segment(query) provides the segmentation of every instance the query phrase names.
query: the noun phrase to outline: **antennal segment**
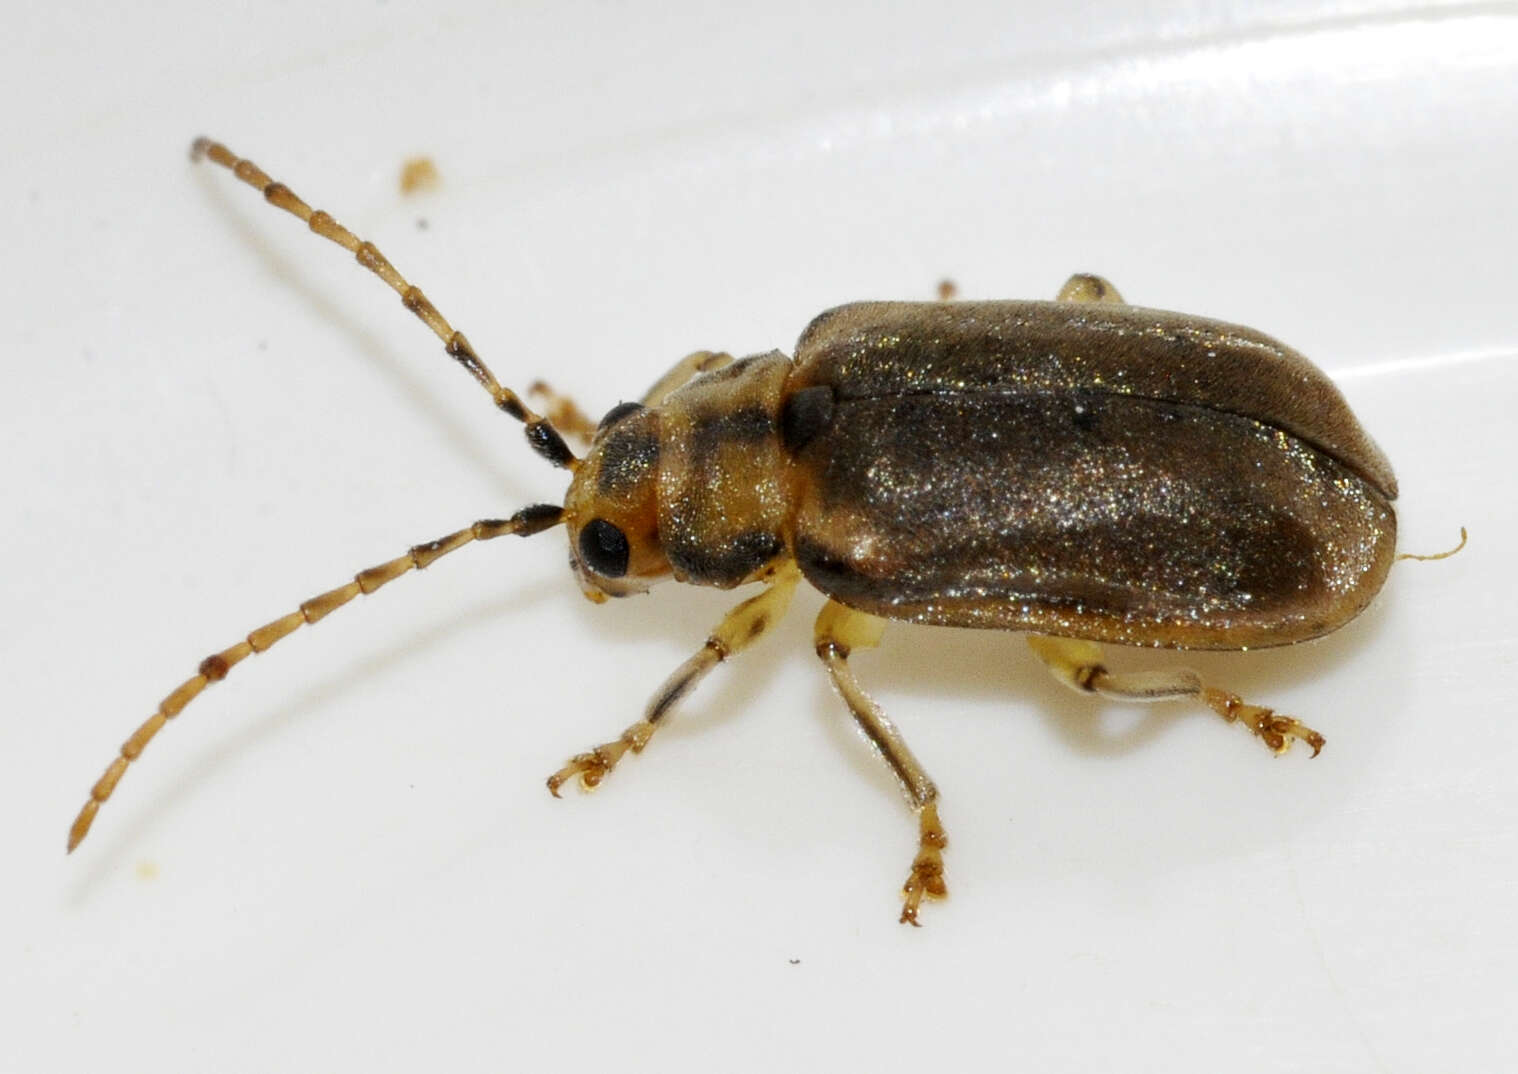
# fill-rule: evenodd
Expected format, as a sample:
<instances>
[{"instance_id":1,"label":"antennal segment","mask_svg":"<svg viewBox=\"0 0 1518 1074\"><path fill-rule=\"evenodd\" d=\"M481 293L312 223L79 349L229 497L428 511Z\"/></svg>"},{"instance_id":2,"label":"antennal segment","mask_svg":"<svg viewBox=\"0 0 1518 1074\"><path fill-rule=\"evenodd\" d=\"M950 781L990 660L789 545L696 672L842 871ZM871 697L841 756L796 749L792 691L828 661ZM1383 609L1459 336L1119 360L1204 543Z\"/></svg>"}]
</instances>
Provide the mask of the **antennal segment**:
<instances>
[{"instance_id":1,"label":"antennal segment","mask_svg":"<svg viewBox=\"0 0 1518 1074\"><path fill-rule=\"evenodd\" d=\"M356 574L353 581L303 602L298 609L249 633L244 640L201 661L197 672L161 701L156 711L130 736L90 792L90 796L70 828L67 851L72 852L87 835L101 804L108 800L122 776L160 730L209 685L222 680L234 666L251 655L265 651L303 625L314 623L358 596L367 595L413 569L422 570L437 559L468 544L511 534L530 536L561 523L564 509L554 504L540 504L523 509L507 520L483 520L436 540L411 547L404 555Z\"/></svg>"},{"instance_id":2,"label":"antennal segment","mask_svg":"<svg viewBox=\"0 0 1518 1074\"><path fill-rule=\"evenodd\" d=\"M409 283L371 242L359 238L323 210L314 210L284 184L273 180L254 163L238 157L221 144L203 137L196 139L191 148L191 160L207 159L230 170L238 179L260 191L269 203L305 221L311 231L353 253L358 263L376 275L400 296L402 303L440 338L448 354L461 364L492 397L497 407L526 425L527 440L536 452L558 467L574 470L579 461L550 422L530 409L514 391L501 385L462 333L454 329L419 288Z\"/></svg>"}]
</instances>

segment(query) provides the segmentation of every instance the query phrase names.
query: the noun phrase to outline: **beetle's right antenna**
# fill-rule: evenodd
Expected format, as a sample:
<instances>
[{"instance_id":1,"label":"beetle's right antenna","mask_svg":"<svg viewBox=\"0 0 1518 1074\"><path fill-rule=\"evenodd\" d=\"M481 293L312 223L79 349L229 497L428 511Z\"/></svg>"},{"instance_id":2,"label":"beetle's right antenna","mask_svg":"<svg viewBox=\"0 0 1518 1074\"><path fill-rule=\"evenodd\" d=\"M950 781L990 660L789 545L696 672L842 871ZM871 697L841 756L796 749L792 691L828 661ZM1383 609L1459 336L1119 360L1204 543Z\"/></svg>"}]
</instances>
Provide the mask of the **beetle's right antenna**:
<instances>
[{"instance_id":1,"label":"beetle's right antenna","mask_svg":"<svg viewBox=\"0 0 1518 1074\"><path fill-rule=\"evenodd\" d=\"M420 319L443 341L448 354L455 359L490 393L497 407L524 424L528 441L535 451L557 466L574 470L580 462L548 420L529 409L515 392L501 385L471 346L464 335L452 327L420 289L409 283L371 242L360 239L323 210L314 210L282 183L274 181L253 162L238 157L221 144L203 137L196 139L191 148L191 160L206 158L230 170L237 178L260 191L269 203L292 214L307 224L310 230L353 253L358 263L375 274L399 295L404 305Z\"/></svg>"},{"instance_id":2,"label":"beetle's right antenna","mask_svg":"<svg viewBox=\"0 0 1518 1074\"><path fill-rule=\"evenodd\" d=\"M155 712L130 736L90 792L90 796L70 828L67 850L71 853L86 836L101 805L110 797L122 776L161 729L209 685L222 680L236 664L253 654L263 652L303 625L314 623L358 596L367 595L413 569L422 570L437 559L468 544L507 535L531 536L557 525L563 520L563 508L553 504L539 504L524 509L506 520L483 520L436 540L411 547L404 555L356 574L353 581L303 602L298 609L249 633L242 641L203 660L195 673L160 702Z\"/></svg>"}]
</instances>

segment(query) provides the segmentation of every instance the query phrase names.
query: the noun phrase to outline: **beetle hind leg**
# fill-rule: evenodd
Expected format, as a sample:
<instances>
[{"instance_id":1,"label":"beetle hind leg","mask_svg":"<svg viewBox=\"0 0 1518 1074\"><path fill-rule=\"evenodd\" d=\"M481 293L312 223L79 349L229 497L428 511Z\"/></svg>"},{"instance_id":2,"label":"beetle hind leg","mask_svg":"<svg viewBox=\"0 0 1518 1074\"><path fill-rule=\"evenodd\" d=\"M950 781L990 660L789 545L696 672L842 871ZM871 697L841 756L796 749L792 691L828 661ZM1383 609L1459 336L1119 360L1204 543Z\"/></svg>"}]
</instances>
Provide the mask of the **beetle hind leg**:
<instances>
[{"instance_id":1,"label":"beetle hind leg","mask_svg":"<svg viewBox=\"0 0 1518 1074\"><path fill-rule=\"evenodd\" d=\"M575 756L546 780L548 788L556 798L564 783L577 778L584 790L596 788L628 752L641 752L679 700L686 696L713 667L758 639L785 613L801 575L792 563L785 565L768 580L765 590L732 609L707 639L703 647L676 669L653 695L641 719L626 728L617 739Z\"/></svg>"},{"instance_id":2,"label":"beetle hind leg","mask_svg":"<svg viewBox=\"0 0 1518 1074\"><path fill-rule=\"evenodd\" d=\"M1247 703L1235 694L1204 685L1197 673L1186 669L1114 674L1103 665L1100 648L1090 641L1029 635L1029 646L1059 680L1077 691L1125 701L1150 702L1197 697L1227 721L1241 723L1278 755L1286 752L1294 741L1301 741L1312 749L1312 756L1318 755L1326 741L1320 733L1291 717L1281 715L1268 708Z\"/></svg>"},{"instance_id":3,"label":"beetle hind leg","mask_svg":"<svg viewBox=\"0 0 1518 1074\"><path fill-rule=\"evenodd\" d=\"M937 788L911 752L900 733L878 705L861 688L846 661L852 650L877 646L884 629L884 621L830 600L820 612L815 629L815 649L863 734L892 769L919 817L919 847L903 890L903 906L899 921L916 926L921 901L926 898L942 898L947 895L942 856L948 840L937 814Z\"/></svg>"}]
</instances>

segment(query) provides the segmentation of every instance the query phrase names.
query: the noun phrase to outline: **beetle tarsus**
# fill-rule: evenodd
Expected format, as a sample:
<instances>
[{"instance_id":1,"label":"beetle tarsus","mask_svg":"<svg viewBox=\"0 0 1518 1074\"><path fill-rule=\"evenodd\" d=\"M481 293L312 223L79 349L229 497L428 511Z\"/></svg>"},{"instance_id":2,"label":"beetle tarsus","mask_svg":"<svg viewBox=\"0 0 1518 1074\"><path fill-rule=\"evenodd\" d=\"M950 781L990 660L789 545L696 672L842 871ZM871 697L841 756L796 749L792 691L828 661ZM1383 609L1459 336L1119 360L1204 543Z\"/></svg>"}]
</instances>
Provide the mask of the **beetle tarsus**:
<instances>
[{"instance_id":1,"label":"beetle tarsus","mask_svg":"<svg viewBox=\"0 0 1518 1074\"><path fill-rule=\"evenodd\" d=\"M936 802L928 802L920 811L920 844L909 877L903 887L904 902L899 922L919 928L918 913L923 898L941 899L947 896L942 851L947 845L947 837L937 815Z\"/></svg>"},{"instance_id":2,"label":"beetle tarsus","mask_svg":"<svg viewBox=\"0 0 1518 1074\"><path fill-rule=\"evenodd\" d=\"M592 750L574 756L560 769L547 779L547 787L554 797L561 797L559 789L567 782L578 777L582 790L589 791L596 788L629 750L640 752L652 735L654 727L641 721L628 728L618 740L598 746Z\"/></svg>"},{"instance_id":3,"label":"beetle tarsus","mask_svg":"<svg viewBox=\"0 0 1518 1074\"><path fill-rule=\"evenodd\" d=\"M1257 736L1277 755L1286 753L1294 741L1301 741L1312 749L1312 756L1316 757L1327 742L1323 735L1292 717L1280 715L1266 707L1246 703L1237 695L1219 689L1207 687L1202 690L1202 700L1227 721L1241 723Z\"/></svg>"},{"instance_id":4,"label":"beetle tarsus","mask_svg":"<svg viewBox=\"0 0 1518 1074\"><path fill-rule=\"evenodd\" d=\"M642 718L625 729L617 740L573 757L547 780L548 789L557 798L562 785L577 777L585 790L595 789L628 751L640 753L680 699L687 695L713 667L758 639L783 616L801 575L792 565L775 571L768 579L764 591L733 608L708 637L702 648L675 670L649 701Z\"/></svg>"}]
</instances>

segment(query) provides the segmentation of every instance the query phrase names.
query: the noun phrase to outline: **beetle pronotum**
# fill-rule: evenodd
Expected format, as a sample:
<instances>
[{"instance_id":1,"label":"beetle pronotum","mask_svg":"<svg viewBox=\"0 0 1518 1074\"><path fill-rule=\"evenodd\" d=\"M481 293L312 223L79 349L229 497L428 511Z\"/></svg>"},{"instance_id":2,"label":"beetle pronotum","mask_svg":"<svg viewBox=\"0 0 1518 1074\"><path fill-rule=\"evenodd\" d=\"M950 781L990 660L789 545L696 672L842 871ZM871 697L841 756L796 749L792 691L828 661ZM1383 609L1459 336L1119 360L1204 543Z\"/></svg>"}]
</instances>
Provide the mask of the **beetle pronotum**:
<instances>
[{"instance_id":1,"label":"beetle pronotum","mask_svg":"<svg viewBox=\"0 0 1518 1074\"><path fill-rule=\"evenodd\" d=\"M1293 350L1253 330L1192 316L1132 307L1100 276L1072 276L1053 302L856 303L824 312L804 330L792 359L776 351L743 359L701 350L680 361L637 403L619 403L597 423L544 387L546 417L501 385L466 340L375 248L218 143L199 139L191 156L214 161L345 250L392 288L507 414L523 423L532 450L572 475L564 503L528 506L508 518L481 520L361 573L210 657L131 735L95 786L68 834L72 852L127 769L168 720L238 663L349 602L472 542L566 526L575 574L589 600L632 595L662 577L722 588L761 584L656 691L642 717L615 739L573 757L547 780L553 794L571 779L595 787L630 752L642 751L676 704L717 664L746 648L781 617L802 577L829 597L815 624L815 650L860 729L897 776L919 820L918 848L903 889L901 921L916 924L921 900L945 895L937 790L893 724L856 682L848 657L878 643L887 620L1025 631L1035 655L1072 689L1132 702L1195 698L1281 754L1297 739L1318 753L1325 739L1305 724L1205 683L1191 670L1117 672L1107 669L1097 644L1231 650L1286 645L1329 633L1355 617L1379 590L1394 558L1396 480L1328 377ZM589 446L577 457L565 437Z\"/></svg>"}]
</instances>

